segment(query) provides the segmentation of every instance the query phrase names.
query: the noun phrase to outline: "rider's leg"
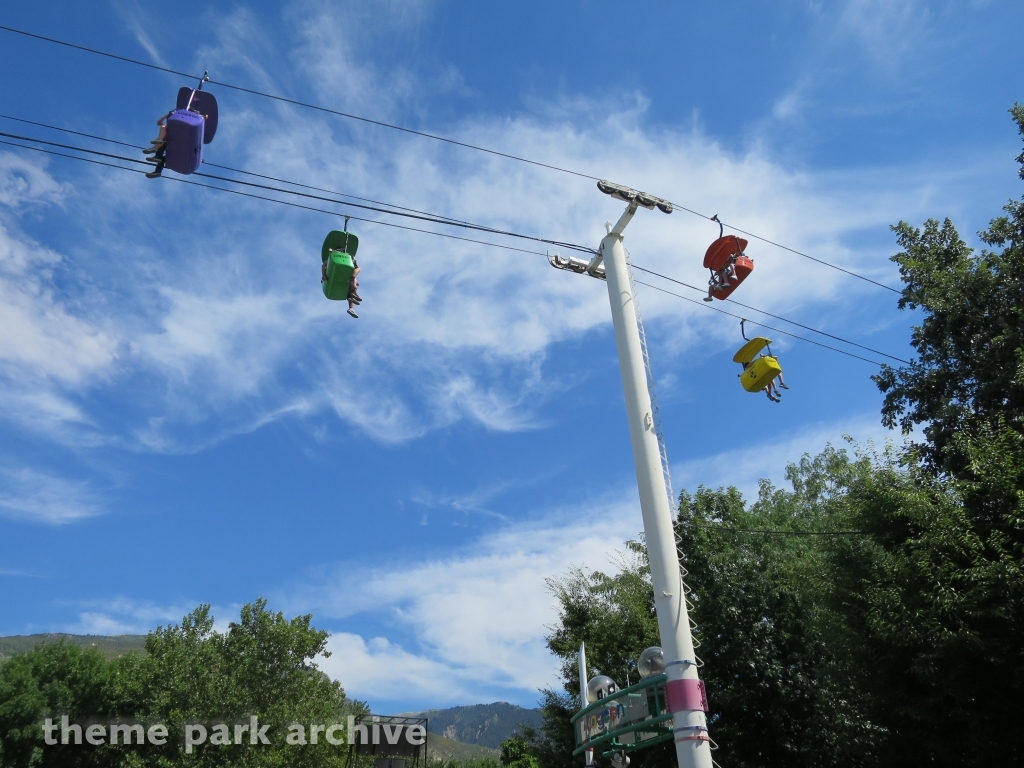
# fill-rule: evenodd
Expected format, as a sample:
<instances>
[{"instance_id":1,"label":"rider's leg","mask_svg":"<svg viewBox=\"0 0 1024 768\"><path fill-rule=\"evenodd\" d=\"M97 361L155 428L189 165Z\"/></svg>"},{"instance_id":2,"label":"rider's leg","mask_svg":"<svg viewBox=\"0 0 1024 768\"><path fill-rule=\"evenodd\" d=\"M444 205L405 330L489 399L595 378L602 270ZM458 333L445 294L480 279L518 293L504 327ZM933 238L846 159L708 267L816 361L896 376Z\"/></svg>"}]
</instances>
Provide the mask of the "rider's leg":
<instances>
[{"instance_id":1,"label":"rider's leg","mask_svg":"<svg viewBox=\"0 0 1024 768\"><path fill-rule=\"evenodd\" d=\"M358 277L362 268L357 266L353 272L352 276L350 277L349 288L350 304L362 301L358 294Z\"/></svg>"}]
</instances>

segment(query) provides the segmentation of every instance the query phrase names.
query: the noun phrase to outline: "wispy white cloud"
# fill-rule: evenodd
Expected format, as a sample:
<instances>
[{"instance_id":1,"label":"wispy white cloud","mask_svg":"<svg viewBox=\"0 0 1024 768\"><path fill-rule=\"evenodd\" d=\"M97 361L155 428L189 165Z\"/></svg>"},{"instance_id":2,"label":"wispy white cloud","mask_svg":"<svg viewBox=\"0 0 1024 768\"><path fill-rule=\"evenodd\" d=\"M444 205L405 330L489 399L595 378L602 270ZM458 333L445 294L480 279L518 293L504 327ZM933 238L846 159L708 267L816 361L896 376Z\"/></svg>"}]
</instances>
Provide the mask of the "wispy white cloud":
<instances>
[{"instance_id":1,"label":"wispy white cloud","mask_svg":"<svg viewBox=\"0 0 1024 768\"><path fill-rule=\"evenodd\" d=\"M929 56L941 55L942 47L949 45L952 33L937 23L937 17L950 16L961 11L962 1L931 3L914 0L891 2L884 0L845 0L832 3L809 2L804 5L814 21L797 58L792 82L773 103L771 117L784 124L787 133L813 115L875 116L911 108L920 98L921 72L930 69ZM869 102L859 97L857 89L848 86L864 76L876 84ZM769 136L777 126L763 120L759 126ZM878 86L888 92L888 98L878 100Z\"/></svg>"},{"instance_id":2,"label":"wispy white cloud","mask_svg":"<svg viewBox=\"0 0 1024 768\"><path fill-rule=\"evenodd\" d=\"M0 157L0 205L15 209L27 206L35 206L61 203L66 190L66 186L54 180L47 172L44 164L36 162L10 152L1 152Z\"/></svg>"},{"instance_id":3,"label":"wispy white cloud","mask_svg":"<svg viewBox=\"0 0 1024 768\"><path fill-rule=\"evenodd\" d=\"M57 525L100 514L102 510L100 499L87 482L73 482L58 476L29 468L0 469L0 515L12 518L33 522Z\"/></svg>"},{"instance_id":4,"label":"wispy white cloud","mask_svg":"<svg viewBox=\"0 0 1024 768\"><path fill-rule=\"evenodd\" d=\"M152 61L162 67L167 67L168 65L152 38L150 31L158 28L159 23L153 20L136 0L114 0L112 7L114 11L121 19L138 44L146 51Z\"/></svg>"},{"instance_id":5,"label":"wispy white cloud","mask_svg":"<svg viewBox=\"0 0 1024 768\"><path fill-rule=\"evenodd\" d=\"M36 242L17 227L18 217L30 212L34 215L54 207L62 209L73 187L55 180L42 162L0 151L0 396L0 416L25 428L55 436L71 424L82 425L90 419L76 402L74 388L107 372L117 357L118 336L68 299L60 289L58 274L70 267L67 258Z\"/></svg>"},{"instance_id":6,"label":"wispy white cloud","mask_svg":"<svg viewBox=\"0 0 1024 768\"><path fill-rule=\"evenodd\" d=\"M351 695L379 702L394 701L404 705L481 700L517 691L522 701L532 701L538 689L556 684L557 663L545 646L544 636L556 620L557 605L544 580L563 576L571 566L615 572L625 540L635 539L643 526L632 486L602 498L590 500L576 507L550 510L530 521L511 523L453 554L376 569L341 563L332 570L320 571L280 598L294 613L312 610L322 624L348 627L370 616L391 626L398 636L412 638L405 645L385 636L365 637L347 630L333 634L330 646L335 655L323 663L324 670L341 681ZM835 423L823 423L780 436L773 450L730 451L674 467L678 487L736 485L753 501L761 477L784 486L786 458L795 459L805 452L815 454L828 444L843 445L843 433L862 441L885 441L874 419L865 418Z\"/></svg>"},{"instance_id":7,"label":"wispy white cloud","mask_svg":"<svg viewBox=\"0 0 1024 768\"><path fill-rule=\"evenodd\" d=\"M338 632L329 637L327 649L332 655L319 661L320 669L341 682L349 697L371 699L375 705L388 700L406 702L413 700L434 704L473 701L479 690L472 680L460 680L449 665L411 652L383 637L364 638L354 633Z\"/></svg>"},{"instance_id":8,"label":"wispy white cloud","mask_svg":"<svg viewBox=\"0 0 1024 768\"><path fill-rule=\"evenodd\" d=\"M8 322L0 325L0 376L9 391L41 410L35 420L4 406L6 419L74 445L110 443L144 451L187 451L285 417L358 430L381 442L407 441L463 419L495 432L541 427L539 408L570 383L545 380L544 366L553 344L608 326L603 285L549 269L545 259L358 222L365 302L360 320L353 321L319 295L317 258L321 236L340 221L172 183L155 183L89 168L63 187L44 166L19 158L0 179L10 207L26 188L40 205L63 205L70 225L88 220L73 257L49 253L7 227L0 258L29 266L0 272ZM643 98L611 119L599 100L575 99L569 111L556 104L511 117L473 116L445 129L456 138L562 166L590 169L697 208L881 280L895 278L885 252L852 246L851 240L891 222L894 209L913 215L944 193L933 174L917 169L886 169L873 180L851 173L822 174L784 168L758 147L737 153L697 131L646 128ZM209 159L509 229L594 245L619 206L574 178L377 129L370 130L290 107L252 111L241 102L208 150ZM291 17L294 47L276 50L255 17L242 9L222 18L223 40L214 47L228 78L240 71L272 86L282 75L271 62L292 57L324 83L342 82L363 64L336 58L337 47L319 44L321 31L361 24L359 13L343 15L325 4L306 4ZM825 269L811 281L792 281L793 257L754 243L759 280L744 286L745 302L794 315L828 305L833 323L857 306L862 288ZM705 280L699 257L717 229L682 212L667 217L642 212L627 234L635 262L698 284ZM725 333L713 314L661 294L644 295L644 316L676 353ZM360 91L394 74L382 69L357 73L344 103L364 104ZM399 88L382 99L383 108L413 109L419 91ZM162 212L201 200L187 232ZM90 404L89 394L115 392L125 405L116 415ZM88 274L88 285L74 285L71 274Z\"/></svg>"},{"instance_id":9,"label":"wispy white cloud","mask_svg":"<svg viewBox=\"0 0 1024 768\"><path fill-rule=\"evenodd\" d=\"M19 578L45 578L44 575L30 571L19 569L0 567L0 576Z\"/></svg>"},{"instance_id":10,"label":"wispy white cloud","mask_svg":"<svg viewBox=\"0 0 1024 768\"><path fill-rule=\"evenodd\" d=\"M477 487L467 492L457 493L440 492L426 489L415 492L410 499L412 503L422 507L429 512L433 510L491 517L509 523L512 517L496 510L502 498L522 489L536 485L547 479L544 473L526 478L509 478ZM427 524L427 517L425 514L422 524Z\"/></svg>"},{"instance_id":11,"label":"wispy white cloud","mask_svg":"<svg viewBox=\"0 0 1024 768\"><path fill-rule=\"evenodd\" d=\"M25 242L0 223L0 363L3 367L0 374L13 381L47 379L75 385L94 373L109 367L116 354L117 340L88 320L75 314L56 296L52 283L56 269L61 260L56 254Z\"/></svg>"},{"instance_id":12,"label":"wispy white cloud","mask_svg":"<svg viewBox=\"0 0 1024 768\"><path fill-rule=\"evenodd\" d=\"M150 601L121 597L83 601L75 604L78 610L76 622L61 627L60 631L77 634L110 635L133 634L145 634L161 626L180 624L183 617L196 608L199 603L183 602L162 605ZM215 620L215 629L222 632L227 630L228 625L239 613L239 605L212 610Z\"/></svg>"},{"instance_id":13,"label":"wispy white cloud","mask_svg":"<svg viewBox=\"0 0 1024 768\"><path fill-rule=\"evenodd\" d=\"M848 0L838 17L838 26L840 30L853 36L867 54L876 64L889 68L897 67L909 52L919 48L931 33L931 8L929 4L915 0L905 0L901 2L889 2L885 0Z\"/></svg>"},{"instance_id":14,"label":"wispy white cloud","mask_svg":"<svg viewBox=\"0 0 1024 768\"><path fill-rule=\"evenodd\" d=\"M776 438L768 449L762 445L731 450L693 460L678 463L672 467L673 482L678 491L685 488L693 492L699 484L709 488L736 486L748 501L757 499L759 479L771 479L777 486L785 483L785 468L805 454L815 455L829 443L837 448L852 449L843 436L850 436L856 445L872 442L880 446L889 441L902 443L902 436L881 426L877 414L866 414L861 417L835 422L828 422L806 425Z\"/></svg>"},{"instance_id":15,"label":"wispy white cloud","mask_svg":"<svg viewBox=\"0 0 1024 768\"><path fill-rule=\"evenodd\" d=\"M456 701L476 697L499 696L513 689L533 698L539 688L555 684L555 665L544 640L545 627L556 619L556 604L544 580L563 575L571 564L614 571L615 554L627 539L635 538L642 526L638 510L628 500L633 494L629 490L616 499L607 499L577 508L556 511L533 522L511 524L474 542L472 546L450 557L414 562L404 567L370 570L340 566L333 575L322 575L284 599L296 611L314 610L322 623L373 613L399 625L401 633L415 638L414 644L404 648L386 637L367 638L343 632L333 638L331 649L341 651L324 663L324 670L341 681L352 695L380 700ZM397 668L394 672L380 669L393 654ZM423 674L401 677L410 670Z\"/></svg>"}]
</instances>

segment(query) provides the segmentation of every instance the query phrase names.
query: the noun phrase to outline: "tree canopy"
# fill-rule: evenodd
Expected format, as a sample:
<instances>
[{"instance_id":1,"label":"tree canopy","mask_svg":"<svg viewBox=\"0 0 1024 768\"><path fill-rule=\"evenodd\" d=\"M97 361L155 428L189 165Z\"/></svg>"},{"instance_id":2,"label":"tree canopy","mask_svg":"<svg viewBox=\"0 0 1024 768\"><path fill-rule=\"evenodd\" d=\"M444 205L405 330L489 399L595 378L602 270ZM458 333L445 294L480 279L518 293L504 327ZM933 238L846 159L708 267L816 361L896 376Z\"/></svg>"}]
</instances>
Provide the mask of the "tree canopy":
<instances>
[{"instance_id":1,"label":"tree canopy","mask_svg":"<svg viewBox=\"0 0 1024 768\"><path fill-rule=\"evenodd\" d=\"M1010 202L979 236L984 246L978 254L961 239L951 221L928 220L920 230L902 221L893 227L901 250L895 257L904 285L898 307L918 311L921 322L911 330L917 359L903 368L884 367L874 379L883 395L882 422L918 440L878 451L868 444L851 454L831 447L788 467L786 490L762 481L757 500L749 505L733 487L681 493L677 526L689 585L709 700L711 736L719 743L718 762L731 768L781 766L979 766L1024 764L1024 564L1024 199ZM562 662L563 691L545 691L545 726L531 743L542 768L576 767L569 718L579 707L575 652L584 640L589 664L623 684L641 650L659 640L643 543L629 542L617 574L573 572L551 583L561 611L547 642ZM664 746L634 754L641 766L675 759ZM1016 104L1010 112L1024 137L1024 107ZM1024 152L1017 159L1024 179Z\"/></svg>"},{"instance_id":2,"label":"tree canopy","mask_svg":"<svg viewBox=\"0 0 1024 768\"><path fill-rule=\"evenodd\" d=\"M288 744L287 735L291 725L345 723L348 714L363 714L365 705L347 699L341 686L317 670L315 658L326 654L327 633L312 627L309 614L288 620L281 614L268 611L264 599L242 607L239 621L230 623L226 632L216 632L209 605L199 606L178 625L159 628L147 636L145 655L128 653L108 663L94 650L83 650L64 642L49 644L12 658L0 668L0 763L1 767L150 766L299 766L317 768L342 765L348 748L329 744L321 733L317 744ZM163 724L169 733L165 744L45 745L41 726L45 717L58 718L66 714L70 723L142 722ZM244 724L257 715L260 727L267 725L268 744L252 744L247 732L242 744L198 746L188 755L182 740L185 723L201 723L207 726Z\"/></svg>"}]
</instances>

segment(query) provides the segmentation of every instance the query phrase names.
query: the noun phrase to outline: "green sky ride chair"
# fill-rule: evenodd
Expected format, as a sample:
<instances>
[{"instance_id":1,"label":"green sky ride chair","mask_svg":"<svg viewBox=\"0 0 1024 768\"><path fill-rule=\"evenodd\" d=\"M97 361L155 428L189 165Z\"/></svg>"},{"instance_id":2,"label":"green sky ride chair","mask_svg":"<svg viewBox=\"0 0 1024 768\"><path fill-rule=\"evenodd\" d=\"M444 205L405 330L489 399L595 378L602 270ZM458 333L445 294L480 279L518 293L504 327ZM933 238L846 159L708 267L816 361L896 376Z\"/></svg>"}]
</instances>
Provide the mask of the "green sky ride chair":
<instances>
[{"instance_id":1,"label":"green sky ride chair","mask_svg":"<svg viewBox=\"0 0 1024 768\"><path fill-rule=\"evenodd\" d=\"M358 237L346 231L334 230L327 235L322 246L322 289L326 298L339 301L348 300L350 291L350 281L357 265L355 258L358 247Z\"/></svg>"}]
</instances>

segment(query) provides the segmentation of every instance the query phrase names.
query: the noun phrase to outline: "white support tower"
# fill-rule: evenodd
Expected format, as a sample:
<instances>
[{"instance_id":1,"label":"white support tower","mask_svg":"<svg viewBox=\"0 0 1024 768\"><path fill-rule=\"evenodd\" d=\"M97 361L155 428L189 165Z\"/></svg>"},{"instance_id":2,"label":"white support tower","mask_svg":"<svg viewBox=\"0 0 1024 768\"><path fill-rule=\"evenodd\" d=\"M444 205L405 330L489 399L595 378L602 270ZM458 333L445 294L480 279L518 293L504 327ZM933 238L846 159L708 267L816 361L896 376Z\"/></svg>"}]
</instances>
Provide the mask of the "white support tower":
<instances>
[{"instance_id":1,"label":"white support tower","mask_svg":"<svg viewBox=\"0 0 1024 768\"><path fill-rule=\"evenodd\" d=\"M698 673L673 525L675 503L670 494L648 383L648 373L622 233L639 206L671 212L671 205L664 201L617 185L599 182L602 191L628 203L627 209L602 241L598 253L588 265L587 274L606 279L622 379L660 635L666 666L669 708L673 713L673 727L679 768L713 768L704 707L706 703ZM552 266L565 267L551 259Z\"/></svg>"}]
</instances>

